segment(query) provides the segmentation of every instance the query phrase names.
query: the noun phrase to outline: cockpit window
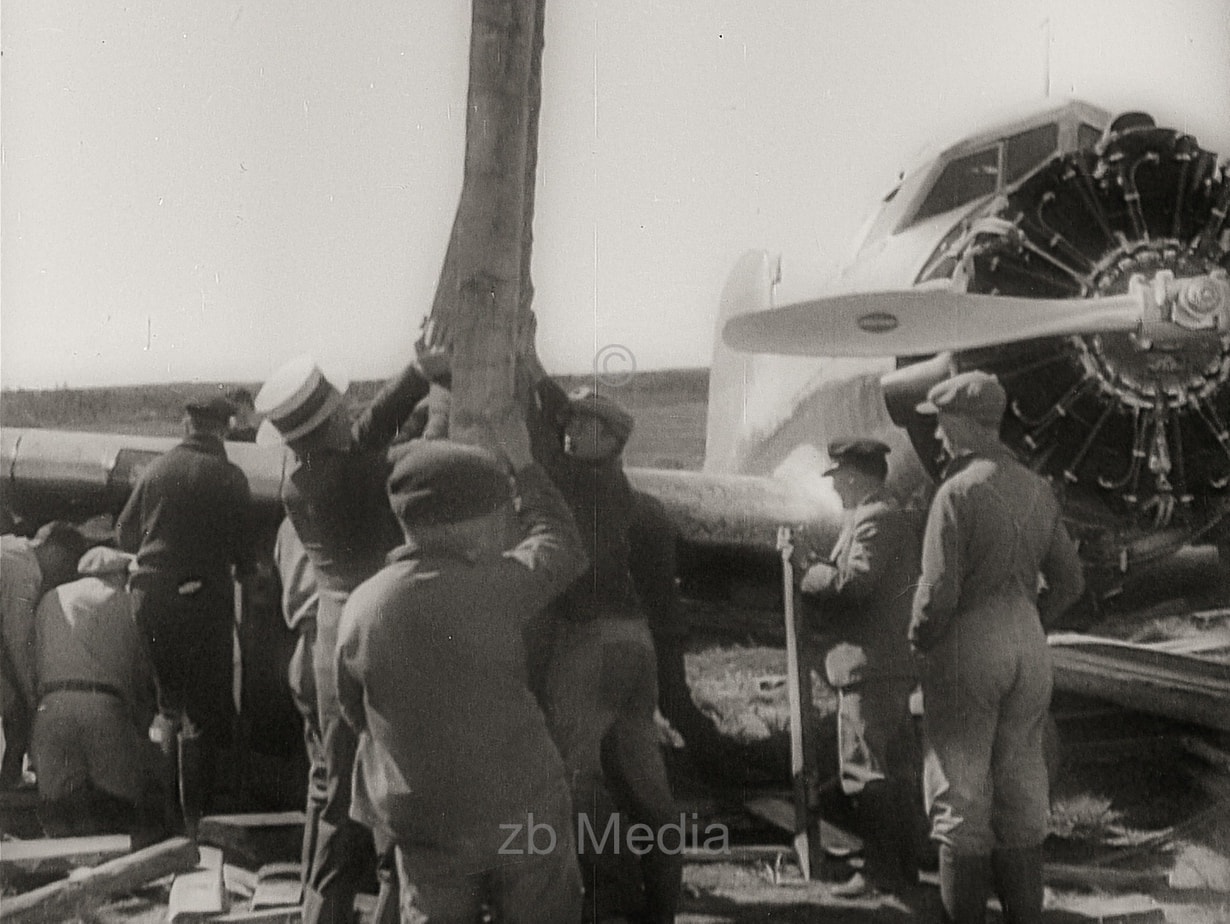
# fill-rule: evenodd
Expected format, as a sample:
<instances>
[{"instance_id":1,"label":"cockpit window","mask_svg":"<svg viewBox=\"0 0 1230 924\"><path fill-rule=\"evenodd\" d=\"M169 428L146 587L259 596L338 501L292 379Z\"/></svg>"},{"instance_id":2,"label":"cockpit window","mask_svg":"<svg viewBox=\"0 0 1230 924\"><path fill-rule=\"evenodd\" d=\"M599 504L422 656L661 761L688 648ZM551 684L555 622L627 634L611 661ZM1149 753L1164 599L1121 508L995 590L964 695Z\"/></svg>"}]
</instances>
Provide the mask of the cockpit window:
<instances>
[{"instance_id":1,"label":"cockpit window","mask_svg":"<svg viewBox=\"0 0 1230 924\"><path fill-rule=\"evenodd\" d=\"M1100 141L1104 130L1087 123L1082 123L1078 126L1077 143L1077 147L1082 150L1091 148Z\"/></svg>"},{"instance_id":2,"label":"cockpit window","mask_svg":"<svg viewBox=\"0 0 1230 924\"><path fill-rule=\"evenodd\" d=\"M998 184L999 158L998 144L953 161L947 165L914 216L914 221L920 221L952 210L981 197L995 193Z\"/></svg>"},{"instance_id":3,"label":"cockpit window","mask_svg":"<svg viewBox=\"0 0 1230 924\"><path fill-rule=\"evenodd\" d=\"M1059 128L1058 123L1049 123L1006 138L1005 157L1005 184L1017 181L1055 154L1058 148Z\"/></svg>"}]
</instances>

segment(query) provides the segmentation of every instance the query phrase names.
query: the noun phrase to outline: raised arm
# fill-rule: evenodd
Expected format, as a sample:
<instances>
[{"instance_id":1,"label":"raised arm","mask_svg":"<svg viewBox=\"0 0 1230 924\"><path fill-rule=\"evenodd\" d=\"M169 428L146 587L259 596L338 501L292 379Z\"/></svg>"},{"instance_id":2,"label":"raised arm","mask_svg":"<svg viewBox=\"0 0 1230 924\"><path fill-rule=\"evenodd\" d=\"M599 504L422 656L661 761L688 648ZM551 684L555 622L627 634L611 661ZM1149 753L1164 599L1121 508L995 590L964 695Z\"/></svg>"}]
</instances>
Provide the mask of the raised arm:
<instances>
[{"instance_id":1,"label":"raised arm","mask_svg":"<svg viewBox=\"0 0 1230 924\"><path fill-rule=\"evenodd\" d=\"M528 615L544 606L584 572L588 564L581 538L569 507L544 470L532 457L529 438L524 421L516 416L501 423L499 431L493 434L493 444L504 452L515 473L520 503L519 515L524 537L516 547L504 553L504 561L500 577L508 582L511 592L525 602L524 610Z\"/></svg>"},{"instance_id":2,"label":"raised arm","mask_svg":"<svg viewBox=\"0 0 1230 924\"><path fill-rule=\"evenodd\" d=\"M354 422L352 436L358 446L368 449L380 449L388 446L397 435L398 431L420 401L427 396L433 382L447 387L450 383L448 348L429 345L424 337L415 343L416 357L399 374L386 382L371 403Z\"/></svg>"}]
</instances>

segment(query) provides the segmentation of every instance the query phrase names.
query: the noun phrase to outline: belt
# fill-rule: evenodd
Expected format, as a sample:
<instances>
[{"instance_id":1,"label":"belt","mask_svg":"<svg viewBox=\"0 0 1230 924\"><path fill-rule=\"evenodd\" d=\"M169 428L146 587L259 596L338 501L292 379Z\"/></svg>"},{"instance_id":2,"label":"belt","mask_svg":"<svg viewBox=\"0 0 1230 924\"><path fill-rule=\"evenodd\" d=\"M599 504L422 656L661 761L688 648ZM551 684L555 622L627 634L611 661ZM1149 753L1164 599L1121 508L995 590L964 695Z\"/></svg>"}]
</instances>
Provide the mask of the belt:
<instances>
[{"instance_id":1,"label":"belt","mask_svg":"<svg viewBox=\"0 0 1230 924\"><path fill-rule=\"evenodd\" d=\"M111 684L88 681L74 680L63 680L48 683L40 687L40 695L45 696L51 693L63 691L82 692L112 696L123 701L124 695L118 688Z\"/></svg>"}]
</instances>

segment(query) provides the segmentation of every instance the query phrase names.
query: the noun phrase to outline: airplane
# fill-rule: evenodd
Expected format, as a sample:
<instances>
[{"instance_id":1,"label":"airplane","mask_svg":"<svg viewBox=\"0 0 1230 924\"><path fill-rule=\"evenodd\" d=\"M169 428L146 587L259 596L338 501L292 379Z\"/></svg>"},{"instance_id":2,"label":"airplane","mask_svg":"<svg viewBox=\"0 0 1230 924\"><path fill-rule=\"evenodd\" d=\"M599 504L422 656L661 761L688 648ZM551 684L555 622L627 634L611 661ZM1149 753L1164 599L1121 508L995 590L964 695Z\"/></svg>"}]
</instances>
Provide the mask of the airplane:
<instances>
[{"instance_id":1,"label":"airplane","mask_svg":"<svg viewBox=\"0 0 1230 924\"><path fill-rule=\"evenodd\" d=\"M998 374L1011 397L1002 436L1021 459L1053 481L1085 560L1096 600L1145 603L1163 587L1225 607L1230 541L1230 230L1230 183L1215 157L1182 132L1159 128L1141 112L1118 116L1079 100L1058 100L1023 110L938 150L902 175L864 227L851 261L829 295L794 305L774 306L780 261L756 250L739 259L722 291L709 389L704 470L628 469L633 486L661 499L680 530L680 582L686 598L710 628L752 632L782 622L778 526L789 525L800 543L822 552L830 548L841 525L840 502L822 476L830 439L869 435L890 444L890 485L921 507L933 488L939 449L929 424L912 411L931 385L956 371L979 367ZM173 439L5 428L0 433L4 502L34 520L118 512L142 467L173 444ZM1066 665L1056 649L1057 685L1230 732L1230 639L1157 651L1121 642L1083 644L1078 636ZM289 460L285 451L231 442L227 452L246 472L270 542L280 514L279 491ZM253 703L268 705L282 675L274 668L248 673ZM252 650L267 651L280 620L265 613ZM1190 613L1213 623L1216 611L1183 604ZM1158 570L1174 560L1179 586Z\"/></svg>"}]
</instances>

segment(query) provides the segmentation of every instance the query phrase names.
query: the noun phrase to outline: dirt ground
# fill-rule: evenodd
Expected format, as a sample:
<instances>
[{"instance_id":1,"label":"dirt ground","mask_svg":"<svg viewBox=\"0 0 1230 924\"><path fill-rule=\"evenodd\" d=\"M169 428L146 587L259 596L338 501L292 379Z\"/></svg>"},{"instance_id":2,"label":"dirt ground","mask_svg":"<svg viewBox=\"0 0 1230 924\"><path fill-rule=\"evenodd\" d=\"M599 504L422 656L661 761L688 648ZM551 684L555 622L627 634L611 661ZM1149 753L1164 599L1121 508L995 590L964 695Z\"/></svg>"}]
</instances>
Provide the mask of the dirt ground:
<instances>
[{"instance_id":1,"label":"dirt ground","mask_svg":"<svg viewBox=\"0 0 1230 924\"><path fill-rule=\"evenodd\" d=\"M1060 760L1052 789L1051 833L1045 846L1047 869L1047 922L1101 921L1206 924L1230 921L1230 765L1218 763L1230 742L1196 729L1185 729L1077 697L1057 697L1053 713L1058 723ZM684 804L732 822L732 843L779 844L781 855L727 863L690 863L685 872L685 899L679 924L740 924L759 921L887 922L940 920L935 870L924 871L923 884L906 902L893 898L843 900L829 895L830 886L850 876L858 859L829 857L813 882L802 879L786 832L752 822L739 828L737 803L763 788L763 780L781 771L783 742L777 732L777 707L763 676L758 685L767 687L756 719L771 730L766 738L748 741L741 757L725 759L727 786L713 786L711 769L695 776L687 765L671 767ZM850 816L843 816L839 796L821 805L827 820L853 831ZM761 671L773 668L772 657L761 654L744 659ZM1002 920L993 899L988 920ZM750 783L742 787L732 778L743 772Z\"/></svg>"}]
</instances>

